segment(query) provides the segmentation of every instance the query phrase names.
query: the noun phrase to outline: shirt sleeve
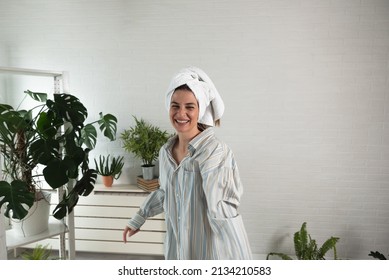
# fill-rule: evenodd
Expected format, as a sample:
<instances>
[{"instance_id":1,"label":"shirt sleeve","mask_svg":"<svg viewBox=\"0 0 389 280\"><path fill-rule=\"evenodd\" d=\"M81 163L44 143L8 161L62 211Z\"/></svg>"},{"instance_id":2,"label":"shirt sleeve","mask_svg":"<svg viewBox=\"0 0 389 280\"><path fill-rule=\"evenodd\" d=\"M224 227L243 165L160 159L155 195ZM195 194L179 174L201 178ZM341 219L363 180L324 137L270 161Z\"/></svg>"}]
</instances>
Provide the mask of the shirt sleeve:
<instances>
[{"instance_id":1,"label":"shirt sleeve","mask_svg":"<svg viewBox=\"0 0 389 280\"><path fill-rule=\"evenodd\" d=\"M142 204L140 208L136 214L128 221L128 227L134 230L136 230L140 228L145 222L147 218L152 217L159 214L163 212L163 205L165 193L163 189L159 189L151 193Z\"/></svg>"},{"instance_id":2,"label":"shirt sleeve","mask_svg":"<svg viewBox=\"0 0 389 280\"><path fill-rule=\"evenodd\" d=\"M212 218L231 218L238 215L238 207L240 203L240 198L243 192L243 187L240 178L239 171L231 151L228 149L219 149L218 155L213 155L202 165L201 172L204 193L207 201L208 213Z\"/></svg>"},{"instance_id":3,"label":"shirt sleeve","mask_svg":"<svg viewBox=\"0 0 389 280\"><path fill-rule=\"evenodd\" d=\"M212 250L214 259L230 259L234 260L241 259L252 259L252 254L242 218L238 211L240 203L240 198L243 192L243 188L241 183L238 169L231 151L227 149L223 152L217 155L210 157L208 162L204 164L201 172L203 188L207 205L207 215L210 226L213 233L212 238Z\"/></svg>"}]
</instances>

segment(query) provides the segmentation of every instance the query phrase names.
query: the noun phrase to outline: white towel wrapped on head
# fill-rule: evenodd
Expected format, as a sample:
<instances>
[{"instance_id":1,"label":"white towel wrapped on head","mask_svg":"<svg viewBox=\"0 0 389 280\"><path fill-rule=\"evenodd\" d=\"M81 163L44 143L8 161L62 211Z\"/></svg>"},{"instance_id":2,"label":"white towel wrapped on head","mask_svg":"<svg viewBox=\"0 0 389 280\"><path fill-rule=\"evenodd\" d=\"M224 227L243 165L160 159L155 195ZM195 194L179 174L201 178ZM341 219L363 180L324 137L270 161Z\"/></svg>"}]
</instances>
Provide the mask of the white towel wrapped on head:
<instances>
[{"instance_id":1,"label":"white towel wrapped on head","mask_svg":"<svg viewBox=\"0 0 389 280\"><path fill-rule=\"evenodd\" d=\"M185 84L189 87L194 94L199 104L199 118L198 122L210 126L214 126L216 120L219 120L222 116L224 112L224 103L212 81L204 71L196 67L189 67L181 70L174 76L169 86L166 97L166 105L168 112L170 109L170 105L172 96L176 88Z\"/></svg>"}]
</instances>

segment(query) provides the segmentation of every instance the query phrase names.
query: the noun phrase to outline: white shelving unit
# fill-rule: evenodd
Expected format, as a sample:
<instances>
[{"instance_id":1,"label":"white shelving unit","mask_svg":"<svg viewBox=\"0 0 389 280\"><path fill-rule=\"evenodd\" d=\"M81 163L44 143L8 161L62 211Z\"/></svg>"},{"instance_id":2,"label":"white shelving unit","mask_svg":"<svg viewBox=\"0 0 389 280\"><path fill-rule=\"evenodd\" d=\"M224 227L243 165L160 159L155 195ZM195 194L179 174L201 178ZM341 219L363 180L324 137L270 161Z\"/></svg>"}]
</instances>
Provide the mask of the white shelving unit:
<instances>
[{"instance_id":1,"label":"white shelving unit","mask_svg":"<svg viewBox=\"0 0 389 280\"><path fill-rule=\"evenodd\" d=\"M18 236L13 229L5 230L4 218L3 213L0 213L0 259L7 259L7 251L14 249L42 240L56 236L59 236L59 254L61 259L75 259L75 242L74 219L74 214L72 213L68 215L66 220L59 221L53 218L49 219L49 227L46 231L36 235L28 237ZM0 67L0 73L20 75L38 76L53 77L54 89L54 93L69 93L69 84L67 72L51 71L32 69L15 68L5 67ZM66 256L66 240L65 235L67 232L68 250L69 254ZM59 188L57 196L62 197L63 188ZM73 186L69 186L70 189Z\"/></svg>"},{"instance_id":2,"label":"white shelving unit","mask_svg":"<svg viewBox=\"0 0 389 280\"><path fill-rule=\"evenodd\" d=\"M62 234L68 232L66 224L60 221L50 218L48 228L47 230L39 234L31 236L23 237L17 235L15 230L11 229L6 231L6 245L8 250L16 249L35 242Z\"/></svg>"}]
</instances>

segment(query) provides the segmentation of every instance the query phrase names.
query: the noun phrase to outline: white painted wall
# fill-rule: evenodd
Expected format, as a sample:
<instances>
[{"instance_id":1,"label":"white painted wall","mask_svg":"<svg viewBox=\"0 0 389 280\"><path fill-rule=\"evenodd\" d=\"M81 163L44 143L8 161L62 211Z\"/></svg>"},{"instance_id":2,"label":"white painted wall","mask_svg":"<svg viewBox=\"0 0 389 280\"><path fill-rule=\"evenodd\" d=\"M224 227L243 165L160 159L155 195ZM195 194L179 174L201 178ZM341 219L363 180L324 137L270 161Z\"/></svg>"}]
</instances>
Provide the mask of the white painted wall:
<instances>
[{"instance_id":1,"label":"white painted wall","mask_svg":"<svg viewBox=\"0 0 389 280\"><path fill-rule=\"evenodd\" d=\"M171 131L164 105L164 93L173 74L184 66L195 65L204 69L213 79L226 103L226 113L217 134L232 147L236 155L245 189L241 209L254 253L261 257L272 251L292 253L292 236L306 220L310 234L321 244L332 235L340 237L338 256L345 259L368 259L372 249L389 255L389 0L360 0L340 1L328 0L200 1L158 0L136 1L87 1L1 0L0 5L0 47L6 49L8 66L70 71L70 90L89 107L91 121L100 111L113 113L119 118L119 132L133 124L131 114L141 117ZM127 154L126 171L121 182L133 181L139 170L139 163ZM119 141L111 143L102 140L95 152L124 154Z\"/></svg>"}]
</instances>

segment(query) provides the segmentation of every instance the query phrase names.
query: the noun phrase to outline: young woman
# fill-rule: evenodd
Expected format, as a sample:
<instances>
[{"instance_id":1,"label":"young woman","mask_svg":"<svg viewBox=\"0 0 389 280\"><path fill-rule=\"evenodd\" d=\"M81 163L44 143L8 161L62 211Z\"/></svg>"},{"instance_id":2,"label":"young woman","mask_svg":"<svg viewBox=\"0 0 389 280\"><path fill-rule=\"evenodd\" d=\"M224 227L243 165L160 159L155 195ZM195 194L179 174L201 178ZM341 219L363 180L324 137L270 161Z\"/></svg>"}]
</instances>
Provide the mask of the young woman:
<instances>
[{"instance_id":1,"label":"young woman","mask_svg":"<svg viewBox=\"0 0 389 280\"><path fill-rule=\"evenodd\" d=\"M160 188L149 195L134 217L130 219L123 233L123 240L127 243L127 238L138 232L147 218L165 212L166 227L165 254L165 259L251 259L251 252L242 218L238 212L238 208L243 190L234 156L229 147L215 136L213 126L218 125L224 110L224 104L212 81L201 69L190 67L182 70L172 78L166 97L166 106L169 112L170 121L176 132L176 136L172 137L161 149L159 154L160 178Z\"/></svg>"}]
</instances>

